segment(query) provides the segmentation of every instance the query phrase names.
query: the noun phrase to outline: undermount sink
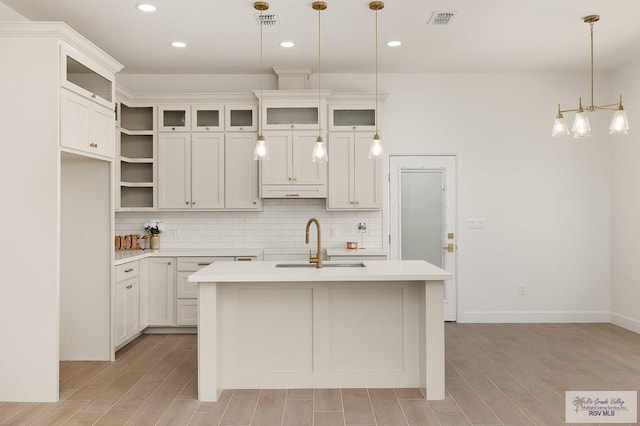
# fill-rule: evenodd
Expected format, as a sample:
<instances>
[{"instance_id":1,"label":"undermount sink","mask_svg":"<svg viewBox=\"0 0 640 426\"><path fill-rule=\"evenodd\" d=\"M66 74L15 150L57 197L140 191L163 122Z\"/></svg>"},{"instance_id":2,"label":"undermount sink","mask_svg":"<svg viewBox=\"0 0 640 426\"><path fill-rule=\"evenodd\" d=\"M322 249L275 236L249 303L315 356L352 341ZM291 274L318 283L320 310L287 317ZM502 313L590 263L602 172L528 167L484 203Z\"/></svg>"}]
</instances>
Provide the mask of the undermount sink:
<instances>
[{"instance_id":1,"label":"undermount sink","mask_svg":"<svg viewBox=\"0 0 640 426\"><path fill-rule=\"evenodd\" d=\"M322 267L325 268L337 267L356 268L362 268L367 266L362 262L338 262L340 263L323 262ZM316 268L316 264L312 263L279 263L275 265L275 268Z\"/></svg>"}]
</instances>

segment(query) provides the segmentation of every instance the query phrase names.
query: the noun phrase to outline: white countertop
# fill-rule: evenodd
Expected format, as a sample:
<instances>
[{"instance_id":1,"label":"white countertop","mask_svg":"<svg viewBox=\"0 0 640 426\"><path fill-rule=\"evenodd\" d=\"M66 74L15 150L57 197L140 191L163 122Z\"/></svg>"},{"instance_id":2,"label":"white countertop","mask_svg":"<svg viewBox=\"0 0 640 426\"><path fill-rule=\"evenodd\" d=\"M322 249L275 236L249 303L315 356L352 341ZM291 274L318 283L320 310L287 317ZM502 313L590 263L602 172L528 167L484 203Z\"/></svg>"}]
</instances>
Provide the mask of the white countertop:
<instances>
[{"instance_id":1,"label":"white countertop","mask_svg":"<svg viewBox=\"0 0 640 426\"><path fill-rule=\"evenodd\" d=\"M207 257L212 256L259 257L262 249L230 248L162 248L158 250L137 250L119 251L115 252L115 265L123 264L132 261L143 259L147 257Z\"/></svg>"},{"instance_id":2,"label":"white countertop","mask_svg":"<svg viewBox=\"0 0 640 426\"><path fill-rule=\"evenodd\" d=\"M222 262L212 264L189 276L189 282L288 282L305 281L326 282L349 281L407 281L448 280L452 278L452 274L426 262L419 260L397 261L367 261L362 262L367 266L362 268L348 267L324 267L320 269L312 267L276 268L275 265L279 263L294 264L306 264L306 262L278 262L270 261L248 262ZM324 262L325 266L332 263L347 263L345 262Z\"/></svg>"}]
</instances>

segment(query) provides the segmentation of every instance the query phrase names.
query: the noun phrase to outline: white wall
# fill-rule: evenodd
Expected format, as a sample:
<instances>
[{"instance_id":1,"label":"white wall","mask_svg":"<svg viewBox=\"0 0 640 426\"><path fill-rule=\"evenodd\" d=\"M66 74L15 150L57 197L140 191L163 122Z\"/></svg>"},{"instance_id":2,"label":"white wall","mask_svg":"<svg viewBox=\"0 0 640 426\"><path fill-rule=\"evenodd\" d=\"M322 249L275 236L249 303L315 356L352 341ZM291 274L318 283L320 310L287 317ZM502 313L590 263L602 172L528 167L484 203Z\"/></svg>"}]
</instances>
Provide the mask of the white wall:
<instances>
[{"instance_id":1,"label":"white wall","mask_svg":"<svg viewBox=\"0 0 640 426\"><path fill-rule=\"evenodd\" d=\"M640 207L640 146L639 130L640 120L640 82L637 77L640 73L640 60L619 69L612 77L612 92L614 96L621 92L624 96L624 103L630 123L629 136L612 141L611 224L611 246L612 254L611 277L611 314L613 322L640 333L640 275L637 267L640 256L640 226L638 226Z\"/></svg>"},{"instance_id":2,"label":"white wall","mask_svg":"<svg viewBox=\"0 0 640 426\"><path fill-rule=\"evenodd\" d=\"M588 74L400 74L380 76L380 91L388 93L382 118L382 135L389 154L457 154L459 159L458 254L459 321L608 321L610 268L610 138L607 134L608 116L592 116L593 137L589 140L555 139L550 136L557 103L574 107L579 95L588 96ZM323 89L346 91L373 91L374 75L323 75ZM153 92L178 92L189 76L165 76L154 80ZM135 93L150 88L148 76L118 76ZM235 91L248 91L256 87L239 87L227 76L210 76L206 90L224 86L226 78ZM609 97L608 75L601 75L596 82L596 96ZM465 228L466 218L484 218L486 227L477 231ZM208 223L215 228L223 216L212 213ZM528 296L518 295L520 285L526 285ZM344 221L357 221L355 216Z\"/></svg>"}]
</instances>

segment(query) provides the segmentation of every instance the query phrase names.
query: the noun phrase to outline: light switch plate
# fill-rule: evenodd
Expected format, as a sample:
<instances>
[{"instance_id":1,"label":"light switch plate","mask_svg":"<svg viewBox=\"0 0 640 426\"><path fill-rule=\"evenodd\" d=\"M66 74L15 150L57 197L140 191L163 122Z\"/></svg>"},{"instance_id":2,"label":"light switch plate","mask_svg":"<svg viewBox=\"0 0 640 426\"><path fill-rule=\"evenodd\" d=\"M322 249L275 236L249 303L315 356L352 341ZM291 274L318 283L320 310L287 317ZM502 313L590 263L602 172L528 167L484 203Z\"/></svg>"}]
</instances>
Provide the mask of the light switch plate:
<instances>
[{"instance_id":1,"label":"light switch plate","mask_svg":"<svg viewBox=\"0 0 640 426\"><path fill-rule=\"evenodd\" d=\"M484 227L484 219L482 218L468 218L467 221L467 228L472 229L483 229Z\"/></svg>"}]
</instances>

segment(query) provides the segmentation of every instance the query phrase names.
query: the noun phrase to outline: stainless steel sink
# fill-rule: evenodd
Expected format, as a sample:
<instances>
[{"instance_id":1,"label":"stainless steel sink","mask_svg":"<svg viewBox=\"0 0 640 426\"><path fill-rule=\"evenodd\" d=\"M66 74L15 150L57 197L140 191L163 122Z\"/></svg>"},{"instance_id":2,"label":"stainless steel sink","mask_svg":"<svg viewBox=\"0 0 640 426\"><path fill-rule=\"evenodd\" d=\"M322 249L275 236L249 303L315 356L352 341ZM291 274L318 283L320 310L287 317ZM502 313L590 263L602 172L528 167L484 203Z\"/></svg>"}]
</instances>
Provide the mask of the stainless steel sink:
<instances>
[{"instance_id":1,"label":"stainless steel sink","mask_svg":"<svg viewBox=\"0 0 640 426\"><path fill-rule=\"evenodd\" d=\"M362 268L367 266L362 262L338 262L340 263L323 262L322 268L327 268L337 267L346 268ZM279 263L275 265L275 268L316 268L316 265L312 263Z\"/></svg>"}]
</instances>

